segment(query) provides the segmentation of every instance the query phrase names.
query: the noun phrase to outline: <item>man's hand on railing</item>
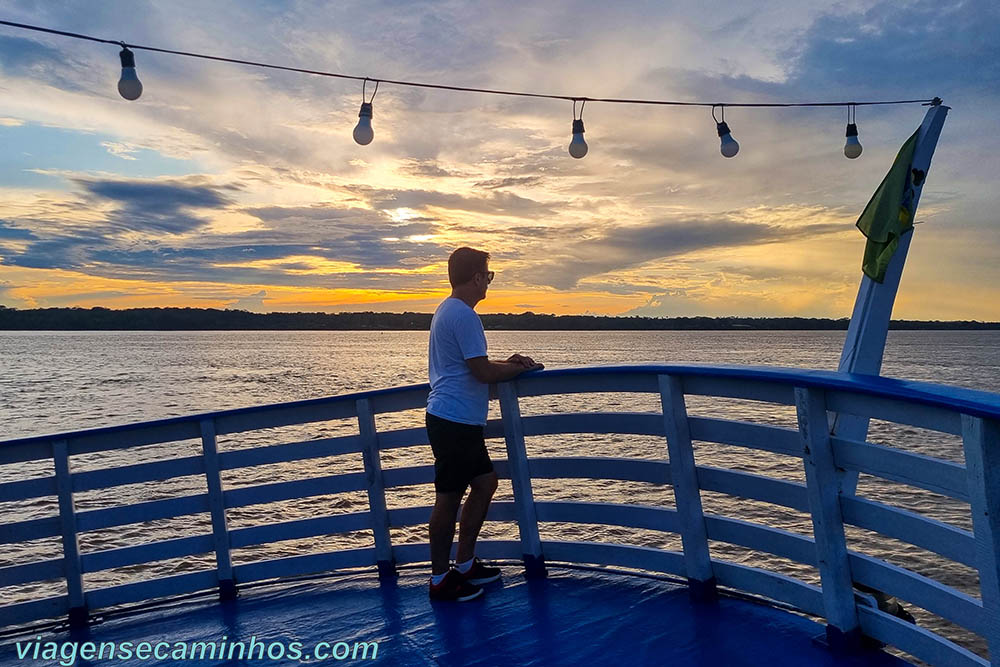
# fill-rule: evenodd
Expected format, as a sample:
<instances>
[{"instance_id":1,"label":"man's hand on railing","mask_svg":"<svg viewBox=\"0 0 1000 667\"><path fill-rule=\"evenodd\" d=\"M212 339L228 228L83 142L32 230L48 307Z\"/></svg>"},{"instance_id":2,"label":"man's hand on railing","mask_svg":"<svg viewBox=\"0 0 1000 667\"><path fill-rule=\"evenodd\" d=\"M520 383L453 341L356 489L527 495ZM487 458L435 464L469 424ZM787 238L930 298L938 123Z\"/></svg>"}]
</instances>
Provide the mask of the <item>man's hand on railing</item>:
<instances>
[{"instance_id":1,"label":"man's hand on railing","mask_svg":"<svg viewBox=\"0 0 1000 667\"><path fill-rule=\"evenodd\" d=\"M517 354L505 361L498 361L490 360L485 357L476 357L465 360L474 377L481 382L488 384L507 381L525 372L544 369L544 365L536 362L529 357Z\"/></svg>"},{"instance_id":2,"label":"man's hand on railing","mask_svg":"<svg viewBox=\"0 0 1000 667\"><path fill-rule=\"evenodd\" d=\"M522 354L512 354L507 360L508 363L519 364L528 370L538 370L545 367L544 365L535 363L535 360Z\"/></svg>"}]
</instances>

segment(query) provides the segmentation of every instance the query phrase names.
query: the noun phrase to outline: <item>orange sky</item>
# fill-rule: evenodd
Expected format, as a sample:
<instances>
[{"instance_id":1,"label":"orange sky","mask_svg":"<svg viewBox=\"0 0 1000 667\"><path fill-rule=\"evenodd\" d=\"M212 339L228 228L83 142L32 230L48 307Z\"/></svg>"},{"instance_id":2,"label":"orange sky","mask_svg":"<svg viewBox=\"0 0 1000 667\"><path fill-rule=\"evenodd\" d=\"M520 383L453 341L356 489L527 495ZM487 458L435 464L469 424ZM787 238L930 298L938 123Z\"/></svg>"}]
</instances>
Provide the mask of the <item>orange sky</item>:
<instances>
[{"instance_id":1,"label":"orange sky","mask_svg":"<svg viewBox=\"0 0 1000 667\"><path fill-rule=\"evenodd\" d=\"M864 152L857 161L843 158L845 109L728 109L726 117L742 149L732 160L723 159L709 109L588 103L584 116L589 153L581 161L569 157L571 103L381 85L374 104L375 140L363 147L351 139L362 91L354 83L145 53L136 54L145 92L131 103L115 92L117 51L100 45L6 29L0 32L0 143L0 304L16 308L182 306L278 311L431 311L449 292L445 260L454 248L467 245L489 251L497 278L479 312L849 317L859 281L864 238L853 225L900 147L927 111L921 105L859 108L858 121ZM339 8L316 16L294 7L279 25L262 19L263 6L247 2L234 12L165 6L154 16L111 16L53 7L40 18L25 4L12 17L183 49L240 56L253 44L255 59L366 75L497 88L614 97L749 101L911 98L940 93L953 107L925 185L915 235L894 312L896 318L1000 320L1000 268L996 219L1000 196L994 184L1000 140L981 130L998 90L995 68L975 68L991 56L995 30L968 20L983 7L961 5L938 17L933 36L920 7L901 18L879 3L857 0L833 10L822 2L763 2L720 42L713 12L690 5L608 13L596 6L585 23L567 23L556 2L524 13L470 7L412 15L374 2L369 29L345 32ZM891 48L903 34L926 46L917 56Z\"/></svg>"}]
</instances>

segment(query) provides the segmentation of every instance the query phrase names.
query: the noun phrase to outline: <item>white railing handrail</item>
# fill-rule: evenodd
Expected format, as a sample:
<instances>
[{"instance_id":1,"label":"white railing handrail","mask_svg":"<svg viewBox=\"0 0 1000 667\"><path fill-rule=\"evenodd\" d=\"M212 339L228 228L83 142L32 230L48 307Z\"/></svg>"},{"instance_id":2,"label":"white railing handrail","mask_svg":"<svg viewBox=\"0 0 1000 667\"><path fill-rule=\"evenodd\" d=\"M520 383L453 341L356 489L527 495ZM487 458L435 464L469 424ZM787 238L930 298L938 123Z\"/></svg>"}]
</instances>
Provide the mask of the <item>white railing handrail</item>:
<instances>
[{"instance_id":1,"label":"white railing handrail","mask_svg":"<svg viewBox=\"0 0 1000 667\"><path fill-rule=\"evenodd\" d=\"M843 390L869 395L903 400L930 407L937 407L975 416L1000 420L1000 394L960 387L877 376L857 375L829 371L794 368L687 364L679 365L641 364L633 365L608 364L562 368L524 373L516 382L523 383L528 379L584 375L606 375L639 374L652 376L663 375L712 379L746 380L769 384ZM196 424L207 418L235 417L286 410L328 406L332 404L350 404L366 397L374 403L382 399L429 391L429 383L422 383L273 404L259 405L110 426L1 440L0 448L50 442L56 439L77 439L112 435L138 428L161 427ZM700 393L686 388L686 394ZM394 410L376 410L377 414Z\"/></svg>"},{"instance_id":2,"label":"white railing handrail","mask_svg":"<svg viewBox=\"0 0 1000 667\"><path fill-rule=\"evenodd\" d=\"M487 424L486 437L505 437L508 458L496 462L497 473L512 480L514 501L494 503L488 519L518 522L519 541L485 541L484 556L522 558L529 576L544 573L546 561L592 562L668 572L686 576L697 599L712 600L718 584L772 597L827 618L829 640L851 648L865 633L933 663L989 664L950 641L858 602L854 582L889 592L972 630L987 640L995 666L1000 663L1000 395L926 383L796 369L690 365L607 365L533 372L496 386L502 417ZM0 568L0 587L62 577L67 583L67 595L0 607L0 627L68 614L72 623L85 623L91 609L215 587L223 598L233 597L241 583L340 568L378 565L380 576L391 576L397 563L428 561L427 545L392 545L389 529L427 522L429 507L386 509L387 488L433 481L432 465L382 470L380 450L427 443L423 427L377 431L374 415L426 406L427 384L0 441L0 463L53 459L54 476L0 483L0 502L55 495L59 516L0 524L0 543L17 543L43 537L62 537L63 558ZM846 548L845 522L918 545L980 570L981 601L927 578ZM963 436L966 466L868 443L830 437L828 413L858 414ZM842 469L861 471L970 502L974 531L970 533L923 516L864 499L840 495L839 480ZM571 432L626 433L664 436L669 461L575 457L528 458L524 438L542 434ZM624 479L673 485L676 509L598 503L534 501L531 480L554 477ZM227 527L227 509L293 498L361 490L368 491L369 511L281 522L236 530ZM80 553L79 532L195 513L210 514L212 533L92 553ZM802 457L807 484L695 465L691 440L705 440ZM538 522L606 523L679 533L684 548L680 553L610 544L563 542L540 539ZM660 413L520 414L519 397L599 391L659 394ZM226 470L354 452L362 454L364 473L347 473L223 490L222 473ZM813 538L703 512L701 490L722 492L810 511ZM205 475L207 493L86 511L75 509L73 493L191 475ZM233 566L231 550L270 542L355 530L373 530L374 547L313 554ZM725 396L797 406L798 430L686 414L685 395ZM219 452L217 435L342 418L358 419L358 434ZM83 573L200 553L215 553L216 569L86 591ZM202 455L74 473L70 462L73 455L194 438L202 440ZM819 567L820 588L785 576L710 558L708 539L739 544Z\"/></svg>"}]
</instances>

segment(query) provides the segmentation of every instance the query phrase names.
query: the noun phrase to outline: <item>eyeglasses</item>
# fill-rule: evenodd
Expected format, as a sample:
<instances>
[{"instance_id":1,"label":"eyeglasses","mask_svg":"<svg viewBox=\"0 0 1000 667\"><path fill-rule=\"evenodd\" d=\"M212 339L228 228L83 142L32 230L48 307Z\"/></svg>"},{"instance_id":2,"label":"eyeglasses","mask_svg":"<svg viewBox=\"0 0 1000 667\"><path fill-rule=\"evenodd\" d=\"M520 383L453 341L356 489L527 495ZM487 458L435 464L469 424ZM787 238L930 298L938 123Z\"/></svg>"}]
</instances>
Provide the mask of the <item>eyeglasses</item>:
<instances>
[{"instance_id":1,"label":"eyeglasses","mask_svg":"<svg viewBox=\"0 0 1000 667\"><path fill-rule=\"evenodd\" d=\"M478 272L485 274L487 279L487 284L491 283L494 278L496 272L492 271L484 271L482 272Z\"/></svg>"}]
</instances>

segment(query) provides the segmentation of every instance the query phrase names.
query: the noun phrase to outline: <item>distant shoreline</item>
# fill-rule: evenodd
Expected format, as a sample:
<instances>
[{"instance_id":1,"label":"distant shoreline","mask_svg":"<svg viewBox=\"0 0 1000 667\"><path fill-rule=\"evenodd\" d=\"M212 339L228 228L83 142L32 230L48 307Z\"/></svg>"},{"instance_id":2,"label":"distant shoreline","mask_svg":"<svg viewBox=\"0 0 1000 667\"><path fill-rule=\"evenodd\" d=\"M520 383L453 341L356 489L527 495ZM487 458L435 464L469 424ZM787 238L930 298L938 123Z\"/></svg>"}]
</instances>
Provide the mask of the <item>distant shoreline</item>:
<instances>
[{"instance_id":1,"label":"distant shoreline","mask_svg":"<svg viewBox=\"0 0 1000 667\"><path fill-rule=\"evenodd\" d=\"M0 305L0 330L53 331L112 330L116 331L305 330L365 330L369 331L428 330L433 313L346 312L333 314L313 312L286 313L278 312L263 314L246 311L193 308L142 308L115 310L101 307L77 308L15 309ZM848 319L784 317L673 317L669 318L538 314L530 312L516 314L481 314L483 325L487 330L590 331L662 330L686 331L751 330L847 330ZM892 320L890 330L1000 330L1000 322Z\"/></svg>"}]
</instances>

